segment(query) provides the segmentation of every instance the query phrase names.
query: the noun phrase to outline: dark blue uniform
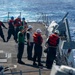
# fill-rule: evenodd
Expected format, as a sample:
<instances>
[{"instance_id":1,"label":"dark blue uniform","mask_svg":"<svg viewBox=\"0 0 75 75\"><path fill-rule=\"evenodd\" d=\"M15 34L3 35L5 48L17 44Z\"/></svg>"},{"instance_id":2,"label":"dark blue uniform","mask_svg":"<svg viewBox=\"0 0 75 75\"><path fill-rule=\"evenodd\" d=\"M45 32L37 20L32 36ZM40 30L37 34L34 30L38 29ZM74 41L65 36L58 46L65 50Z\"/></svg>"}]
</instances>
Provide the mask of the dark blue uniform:
<instances>
[{"instance_id":1,"label":"dark blue uniform","mask_svg":"<svg viewBox=\"0 0 75 75\"><path fill-rule=\"evenodd\" d=\"M30 42L27 41L27 55L28 60L32 60L32 56L33 44L33 39L32 41L28 41ZM27 31L27 40L31 40L30 39L34 36L30 36L33 34L29 31Z\"/></svg>"},{"instance_id":2,"label":"dark blue uniform","mask_svg":"<svg viewBox=\"0 0 75 75\"><path fill-rule=\"evenodd\" d=\"M19 31L19 27L22 26L21 19L22 18L17 18L14 20L14 24L16 28L15 29L15 39L17 43L17 35Z\"/></svg>"},{"instance_id":3,"label":"dark blue uniform","mask_svg":"<svg viewBox=\"0 0 75 75\"><path fill-rule=\"evenodd\" d=\"M11 37L12 34L14 37L14 41L15 39L15 31L14 24L14 20L12 18L11 21L10 19L8 23L9 25L8 33L7 42L8 42Z\"/></svg>"},{"instance_id":4,"label":"dark blue uniform","mask_svg":"<svg viewBox=\"0 0 75 75\"><path fill-rule=\"evenodd\" d=\"M0 21L0 35L4 42L5 42L5 40L2 28L1 26L2 26L6 29L7 29L3 23L3 22Z\"/></svg>"}]
</instances>

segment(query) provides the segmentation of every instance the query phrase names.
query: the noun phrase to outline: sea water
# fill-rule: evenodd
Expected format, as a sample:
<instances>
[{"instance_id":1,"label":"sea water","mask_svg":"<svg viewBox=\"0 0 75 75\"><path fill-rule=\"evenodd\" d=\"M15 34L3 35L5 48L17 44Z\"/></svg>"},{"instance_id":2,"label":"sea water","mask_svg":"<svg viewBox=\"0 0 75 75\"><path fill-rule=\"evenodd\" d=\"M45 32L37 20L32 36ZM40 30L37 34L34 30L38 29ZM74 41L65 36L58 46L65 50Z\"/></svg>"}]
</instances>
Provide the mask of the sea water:
<instances>
[{"instance_id":1,"label":"sea water","mask_svg":"<svg viewBox=\"0 0 75 75\"><path fill-rule=\"evenodd\" d=\"M35 22L43 19L44 20L48 20L49 22L53 20L57 21L58 23L60 21L67 12L69 12L68 16L67 17L69 21L69 24L71 28L71 31L74 32L75 27L74 29L75 23L75 0L0 0L0 20L5 21L7 21L8 17L8 15L10 19L11 16L14 16L14 18L18 17L20 14L21 18L24 17L25 17L26 21L29 22ZM8 11L9 12L9 16L8 13ZM21 15L20 13L21 11Z\"/></svg>"},{"instance_id":2,"label":"sea water","mask_svg":"<svg viewBox=\"0 0 75 75\"><path fill-rule=\"evenodd\" d=\"M73 0L66 0L68 1L64 0L0 0L0 17L2 17L6 18L8 16L7 13L10 12L9 16L11 17L12 16L16 17L19 16L19 12L23 13L22 14L21 17L25 17L27 21L35 21L42 15L40 14L44 14L47 15L49 19L53 20L54 19L60 21L58 20L62 19L62 17L67 13L65 12L69 12L68 18L69 16L70 19L74 19L75 13L75 8L74 4L75 6L75 1Z\"/></svg>"}]
</instances>

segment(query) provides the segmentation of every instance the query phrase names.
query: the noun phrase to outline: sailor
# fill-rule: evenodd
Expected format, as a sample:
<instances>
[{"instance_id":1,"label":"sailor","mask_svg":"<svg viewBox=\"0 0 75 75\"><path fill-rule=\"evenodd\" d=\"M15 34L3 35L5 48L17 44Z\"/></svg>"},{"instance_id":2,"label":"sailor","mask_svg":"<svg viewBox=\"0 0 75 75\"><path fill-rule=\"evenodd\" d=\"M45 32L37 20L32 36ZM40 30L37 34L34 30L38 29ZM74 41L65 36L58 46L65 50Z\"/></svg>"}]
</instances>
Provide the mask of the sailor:
<instances>
[{"instance_id":1,"label":"sailor","mask_svg":"<svg viewBox=\"0 0 75 75\"><path fill-rule=\"evenodd\" d=\"M24 17L23 17L21 22L23 27L26 28L28 28L27 22L26 22ZM24 36L26 36L26 33L24 33Z\"/></svg>"},{"instance_id":2,"label":"sailor","mask_svg":"<svg viewBox=\"0 0 75 75\"><path fill-rule=\"evenodd\" d=\"M6 30L8 28L3 24L4 23L0 21L0 35L4 42L6 42L4 36L2 28L3 26Z\"/></svg>"},{"instance_id":3,"label":"sailor","mask_svg":"<svg viewBox=\"0 0 75 75\"><path fill-rule=\"evenodd\" d=\"M46 63L46 67L49 69L53 68L52 67L53 62L56 57L56 50L59 43L59 31L57 30L55 30L53 34L50 35L46 43L47 47L48 47L47 56Z\"/></svg>"},{"instance_id":4,"label":"sailor","mask_svg":"<svg viewBox=\"0 0 75 75\"><path fill-rule=\"evenodd\" d=\"M42 47L43 39L41 35L41 31L42 33L41 29L38 28L34 34L33 33L34 42L35 46L34 44L34 50L33 63L34 66L37 66L36 59L38 60L38 66L43 66L41 63L42 50Z\"/></svg>"},{"instance_id":5,"label":"sailor","mask_svg":"<svg viewBox=\"0 0 75 75\"><path fill-rule=\"evenodd\" d=\"M24 32L27 30L23 28L25 27L21 26L19 28L20 31L18 33L18 55L17 53L18 63L21 64L26 64L22 61L22 57L24 50Z\"/></svg>"},{"instance_id":6,"label":"sailor","mask_svg":"<svg viewBox=\"0 0 75 75\"><path fill-rule=\"evenodd\" d=\"M27 26L27 21L26 23L24 16L22 19L22 26Z\"/></svg>"},{"instance_id":7,"label":"sailor","mask_svg":"<svg viewBox=\"0 0 75 75\"><path fill-rule=\"evenodd\" d=\"M17 34L19 31L19 27L22 26L21 21L21 17L19 16L14 20L15 32L15 38L17 43Z\"/></svg>"},{"instance_id":8,"label":"sailor","mask_svg":"<svg viewBox=\"0 0 75 75\"><path fill-rule=\"evenodd\" d=\"M33 32L32 31L33 27L30 25L28 26L27 35L27 56L28 60L32 60L32 56L33 44Z\"/></svg>"},{"instance_id":9,"label":"sailor","mask_svg":"<svg viewBox=\"0 0 75 75\"><path fill-rule=\"evenodd\" d=\"M8 42L11 37L12 34L14 37L14 41L15 39L15 35L14 22L14 17L12 16L8 23L9 25L8 33L7 42Z\"/></svg>"}]
</instances>

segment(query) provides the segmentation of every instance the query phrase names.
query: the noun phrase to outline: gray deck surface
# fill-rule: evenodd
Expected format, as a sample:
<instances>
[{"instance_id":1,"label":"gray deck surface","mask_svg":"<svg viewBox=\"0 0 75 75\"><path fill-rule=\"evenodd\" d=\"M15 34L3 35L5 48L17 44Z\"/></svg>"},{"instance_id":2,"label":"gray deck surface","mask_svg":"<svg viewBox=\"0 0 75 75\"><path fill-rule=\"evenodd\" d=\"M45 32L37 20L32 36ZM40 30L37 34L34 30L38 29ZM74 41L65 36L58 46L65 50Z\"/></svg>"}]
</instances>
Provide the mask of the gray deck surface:
<instances>
[{"instance_id":1,"label":"gray deck surface","mask_svg":"<svg viewBox=\"0 0 75 75\"><path fill-rule=\"evenodd\" d=\"M23 56L23 60L25 63L25 65L18 64L17 61L17 57L16 59L17 55L17 43L15 43L14 39L13 41L13 36L11 36L11 40L10 38L9 42L3 42L2 38L0 38L0 50L2 50L6 53L8 54L7 62L3 63L0 63L0 65L4 66L5 68L5 66L12 67L14 66L12 65L16 65L17 66L16 70L13 71L20 71L20 70L24 72L25 70L25 72L28 71L32 71L39 70L39 68L37 67L33 67L32 63L33 65L33 62L28 60L27 60L26 56L27 58L27 51L26 47L28 46L25 45ZM33 27L33 32L36 31L37 28L40 28L42 31L42 35L44 40L43 45L44 48L44 44L46 39L45 32L46 34L45 30L46 30L43 24L42 23L38 23L32 22L30 23L28 23L28 25L32 25ZM45 56L46 56L44 53L44 51L42 57L43 57L42 59L42 63L45 67L45 62L46 60ZM42 71L42 75L49 75L50 71L51 70L47 71ZM33 75L33 74L37 75L40 73L36 72L29 72L31 73L26 73L26 75ZM6 40L8 33L7 35L7 30L9 29L4 29L3 27L4 36L5 34L5 38ZM47 70L44 66L44 68L41 70ZM5 24L8 28L8 24L6 23ZM20 75L18 74L13 74L16 75ZM33 53L34 55L34 51L33 49ZM24 73L23 75L25 75ZM8 71L7 70L7 72L8 72ZM10 71L9 70L9 72L10 72Z\"/></svg>"}]
</instances>

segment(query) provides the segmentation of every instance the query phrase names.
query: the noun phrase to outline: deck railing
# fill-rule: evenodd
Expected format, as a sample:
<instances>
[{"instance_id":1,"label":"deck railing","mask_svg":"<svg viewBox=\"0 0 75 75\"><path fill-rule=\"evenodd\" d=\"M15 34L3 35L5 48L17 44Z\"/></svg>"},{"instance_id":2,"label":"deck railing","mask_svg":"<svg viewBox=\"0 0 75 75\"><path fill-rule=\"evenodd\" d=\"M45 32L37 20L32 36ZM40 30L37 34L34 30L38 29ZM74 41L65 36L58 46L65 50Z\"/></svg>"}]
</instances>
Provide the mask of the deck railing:
<instances>
[{"instance_id":1,"label":"deck railing","mask_svg":"<svg viewBox=\"0 0 75 75\"><path fill-rule=\"evenodd\" d=\"M46 72L49 71L50 73L50 70L48 69L41 69L40 66L38 70L25 71L20 71L22 70L14 72L11 70L9 71L11 72L7 72L5 73L3 69L0 73L0 75L26 75L27 73L34 73L32 74L37 73L39 74L37 75L42 75L42 72ZM29 75L30 74L28 74L28 75Z\"/></svg>"},{"instance_id":2,"label":"deck railing","mask_svg":"<svg viewBox=\"0 0 75 75\"><path fill-rule=\"evenodd\" d=\"M8 22L8 20L12 17L10 16L14 16L14 18L17 18L19 15L22 19L23 15L22 12L9 12L2 14L6 16L0 17L0 21L7 22ZM37 22L41 22L47 25L48 25L49 21L48 16L46 13L36 13L37 17L35 21ZM26 21L29 22L29 20ZM24 15L24 17L25 17L25 16ZM33 20L32 19L32 21L33 21Z\"/></svg>"},{"instance_id":3,"label":"deck railing","mask_svg":"<svg viewBox=\"0 0 75 75\"><path fill-rule=\"evenodd\" d=\"M21 12L8 12L2 15L6 15L2 17L0 17L0 21L7 22L8 22L8 21L11 17L12 16L17 15L13 18L17 18L15 17L20 16L21 18Z\"/></svg>"}]
</instances>

